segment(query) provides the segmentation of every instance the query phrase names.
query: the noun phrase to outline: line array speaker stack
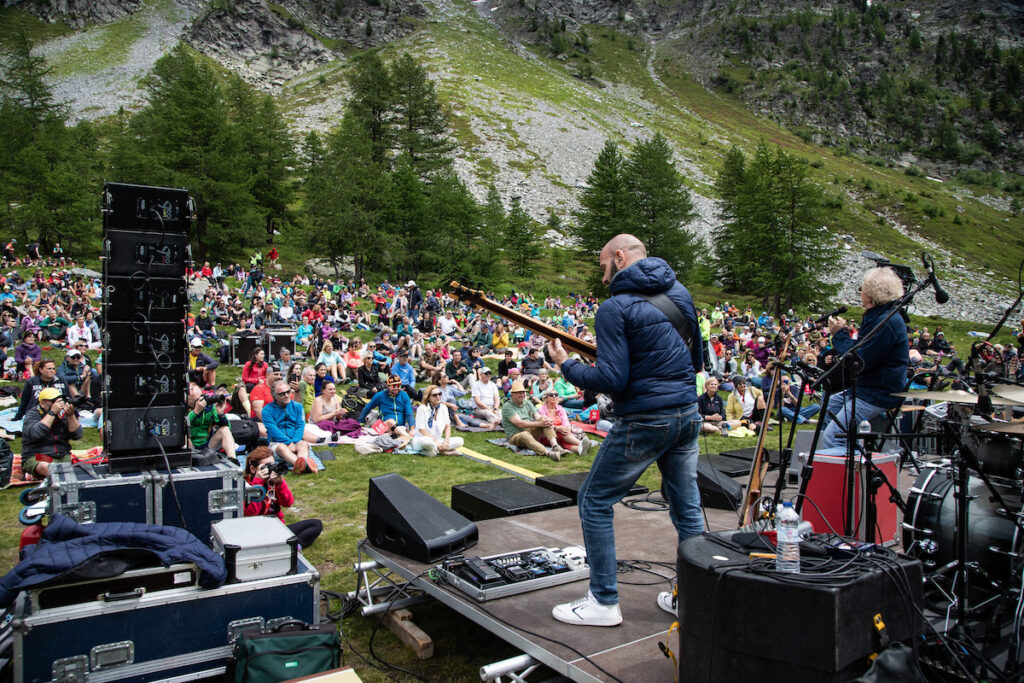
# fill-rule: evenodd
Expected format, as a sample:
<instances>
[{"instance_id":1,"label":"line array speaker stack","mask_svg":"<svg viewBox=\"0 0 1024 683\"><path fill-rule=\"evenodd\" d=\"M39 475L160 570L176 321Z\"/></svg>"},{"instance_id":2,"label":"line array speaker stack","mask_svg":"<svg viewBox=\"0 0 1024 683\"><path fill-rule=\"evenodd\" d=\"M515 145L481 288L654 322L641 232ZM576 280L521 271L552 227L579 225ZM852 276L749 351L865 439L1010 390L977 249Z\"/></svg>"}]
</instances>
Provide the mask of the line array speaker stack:
<instances>
[{"instance_id":1,"label":"line array speaker stack","mask_svg":"<svg viewBox=\"0 0 1024 683\"><path fill-rule=\"evenodd\" d=\"M152 468L189 466L191 456L186 446L186 348L185 323L188 306L186 270L190 264L189 229L195 211L187 190L113 183L104 184L102 207L104 236L103 253L103 301L104 381L103 393L104 445L113 472L131 472Z\"/></svg>"}]
</instances>

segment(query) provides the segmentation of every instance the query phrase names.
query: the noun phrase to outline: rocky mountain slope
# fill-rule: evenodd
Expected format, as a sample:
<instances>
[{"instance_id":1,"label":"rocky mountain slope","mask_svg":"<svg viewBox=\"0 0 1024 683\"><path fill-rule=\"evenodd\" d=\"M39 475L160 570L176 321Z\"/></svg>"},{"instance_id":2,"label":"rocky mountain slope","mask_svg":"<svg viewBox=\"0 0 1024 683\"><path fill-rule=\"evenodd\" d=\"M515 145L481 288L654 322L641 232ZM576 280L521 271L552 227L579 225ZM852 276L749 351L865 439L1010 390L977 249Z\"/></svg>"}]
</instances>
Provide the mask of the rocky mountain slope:
<instances>
[{"instance_id":1,"label":"rocky mountain slope","mask_svg":"<svg viewBox=\"0 0 1024 683\"><path fill-rule=\"evenodd\" d=\"M769 139L808 159L818 180L840 208L832 231L847 255L833 273L847 300L855 299L856 274L870 263L858 256L864 247L917 266L916 254L927 248L950 277L951 304L938 309L919 296L921 311L977 320L995 319L1016 291L1016 264L1024 254L1024 226L1009 210L1013 188L950 183L911 174L827 145L818 128L853 141L869 140L802 103L786 116L776 110L779 97L746 92L753 80L727 93L721 78L771 71L779 65L735 58L736 19L787 17L782 35L802 30L796 17L813 4L756 1L506 0L285 0L275 3L258 0L150 0L143 2L48 0L30 7L47 18L70 16L71 7L91 5L90 26L41 47L57 66L56 92L82 117L98 118L139 103L138 82L162 53L180 39L278 97L297 131L329 129L339 121L347 93L348 56L360 48L379 47L388 59L405 50L427 65L443 99L450 104L460 148L455 165L481 200L492 181L505 199L516 194L533 217L543 221L550 210L568 218L599 150L608 138L627 144L660 131L677 149L677 164L689 181L699 216L691 228L706 238L718 221L710 187L725 149ZM924 40L976 19L947 15L951 3L933 3L917 19ZM134 27L121 52L97 65L92 58L129 23ZM1013 18L1014 2L977 2L979 16ZM935 159L935 172L948 179L960 162ZM1019 31L1005 30L999 40L1009 50L1020 43ZM793 131L795 119L816 132ZM901 2L901 8L925 7L927 3ZM900 157L892 165L918 166Z\"/></svg>"}]
</instances>

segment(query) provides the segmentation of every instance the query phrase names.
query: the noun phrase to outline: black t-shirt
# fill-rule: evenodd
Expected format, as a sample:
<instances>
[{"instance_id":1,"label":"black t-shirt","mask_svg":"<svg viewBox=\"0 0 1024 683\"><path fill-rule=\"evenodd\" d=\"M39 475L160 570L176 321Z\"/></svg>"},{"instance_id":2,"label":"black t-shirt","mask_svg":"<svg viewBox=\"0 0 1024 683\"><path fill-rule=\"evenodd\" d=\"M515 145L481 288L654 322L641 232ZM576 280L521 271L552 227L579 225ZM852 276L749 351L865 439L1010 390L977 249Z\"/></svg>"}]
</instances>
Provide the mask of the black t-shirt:
<instances>
[{"instance_id":1,"label":"black t-shirt","mask_svg":"<svg viewBox=\"0 0 1024 683\"><path fill-rule=\"evenodd\" d=\"M719 415L724 418L725 414L723 400L717 393L713 396L709 396L706 391L698 397L697 403L699 411L702 416Z\"/></svg>"}]
</instances>

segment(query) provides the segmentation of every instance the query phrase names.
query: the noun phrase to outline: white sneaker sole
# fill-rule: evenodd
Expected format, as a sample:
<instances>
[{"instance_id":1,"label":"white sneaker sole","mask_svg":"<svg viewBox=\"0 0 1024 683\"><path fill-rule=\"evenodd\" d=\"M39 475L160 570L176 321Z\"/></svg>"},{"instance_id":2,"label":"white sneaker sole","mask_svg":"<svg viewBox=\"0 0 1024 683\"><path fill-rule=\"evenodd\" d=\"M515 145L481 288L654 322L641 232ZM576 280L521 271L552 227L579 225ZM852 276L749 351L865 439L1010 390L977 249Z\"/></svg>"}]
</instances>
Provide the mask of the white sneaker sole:
<instances>
[{"instance_id":1,"label":"white sneaker sole","mask_svg":"<svg viewBox=\"0 0 1024 683\"><path fill-rule=\"evenodd\" d=\"M575 613L570 610L560 610L557 605L552 611L553 618L561 622L572 625L579 626L613 627L622 623L621 613L617 616L604 618L599 620L591 619L586 620L582 619Z\"/></svg>"}]
</instances>

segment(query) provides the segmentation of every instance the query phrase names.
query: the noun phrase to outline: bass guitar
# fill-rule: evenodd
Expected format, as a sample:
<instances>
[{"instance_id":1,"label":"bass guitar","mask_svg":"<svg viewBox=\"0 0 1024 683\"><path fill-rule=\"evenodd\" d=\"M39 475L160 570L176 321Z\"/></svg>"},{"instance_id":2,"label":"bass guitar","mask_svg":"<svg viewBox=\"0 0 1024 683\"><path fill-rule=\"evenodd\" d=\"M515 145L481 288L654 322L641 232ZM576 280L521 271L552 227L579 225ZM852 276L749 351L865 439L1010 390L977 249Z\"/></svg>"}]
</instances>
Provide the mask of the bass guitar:
<instances>
[{"instance_id":1,"label":"bass guitar","mask_svg":"<svg viewBox=\"0 0 1024 683\"><path fill-rule=\"evenodd\" d=\"M593 361L597 359L596 346L514 309L487 298L482 291L471 289L454 281L450 283L451 290L448 295L453 298L492 313L504 319L550 340L559 340L566 350L577 353L588 360Z\"/></svg>"},{"instance_id":2,"label":"bass guitar","mask_svg":"<svg viewBox=\"0 0 1024 683\"><path fill-rule=\"evenodd\" d=\"M746 526L766 516L766 510L757 508L757 502L761 497L764 487L764 481L769 469L769 463L765 453L765 445L770 419L774 404L774 398L779 386L779 379L782 369L780 363L776 363L772 376L772 383L769 395L764 397L766 402L765 411L761 424L755 454L752 462L742 506L739 512L739 527ZM779 358L783 359L788 358L789 347L792 334L787 335ZM785 476L780 471L779 476Z\"/></svg>"}]
</instances>

